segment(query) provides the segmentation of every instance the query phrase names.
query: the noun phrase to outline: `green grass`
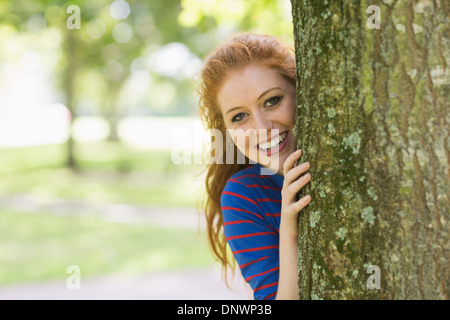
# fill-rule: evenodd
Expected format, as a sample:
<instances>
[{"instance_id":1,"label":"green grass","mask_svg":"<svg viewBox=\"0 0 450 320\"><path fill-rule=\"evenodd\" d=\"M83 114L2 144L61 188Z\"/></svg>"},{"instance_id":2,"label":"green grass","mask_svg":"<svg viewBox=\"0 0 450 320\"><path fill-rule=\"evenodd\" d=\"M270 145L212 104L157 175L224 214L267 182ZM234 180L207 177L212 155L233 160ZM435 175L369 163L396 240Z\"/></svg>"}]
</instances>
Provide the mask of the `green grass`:
<instances>
[{"instance_id":1,"label":"green grass","mask_svg":"<svg viewBox=\"0 0 450 320\"><path fill-rule=\"evenodd\" d=\"M81 169L90 170L131 172L129 171L148 171L152 172L179 171L185 169L180 166L174 165L171 161L171 152L168 150L155 151L136 148L120 142L100 141L102 142L82 143L76 143L74 147L74 154L78 165ZM57 145L48 145L17 148L0 148L0 174L21 171L21 172L43 168L48 168L63 167L65 163L67 151L65 143Z\"/></svg>"},{"instance_id":2,"label":"green grass","mask_svg":"<svg viewBox=\"0 0 450 320\"><path fill-rule=\"evenodd\" d=\"M183 267L210 266L213 262L207 247L205 236L196 230L159 228L143 224L120 224L107 222L92 216L54 216L46 213L36 214L16 213L0 210L0 284L40 281L54 279L64 279L69 276L66 272L68 265L80 266L82 277L88 277L116 273L137 274L174 269Z\"/></svg>"},{"instance_id":3,"label":"green grass","mask_svg":"<svg viewBox=\"0 0 450 320\"><path fill-rule=\"evenodd\" d=\"M7 194L27 193L46 197L87 199L96 202L115 202L174 207L195 207L203 191L203 181L201 176L197 176L203 168L199 165L175 165L171 160L169 151L152 151L136 149L119 143L106 142L92 143L78 144L75 149L75 157L80 171L76 172L65 168L66 150L64 145L57 145L10 149L0 149L0 193Z\"/></svg>"},{"instance_id":4,"label":"green grass","mask_svg":"<svg viewBox=\"0 0 450 320\"><path fill-rule=\"evenodd\" d=\"M142 273L188 267L212 265L212 260L204 236L199 236L196 230L157 227L144 224L117 224L106 222L93 215L73 216L56 216L49 213L17 213L0 207L0 284L41 281L67 278L66 270L69 265L78 265L81 269L82 277L97 276L113 273ZM37 197L77 199L97 203L122 203L164 207L181 207L192 208L196 206L203 191L203 179L197 175L202 169L199 165L176 165L171 161L170 152L141 150L120 143L106 142L76 144L75 156L79 170L75 171L65 168L66 145L55 145L10 149L0 149L0 196L24 193Z\"/></svg>"}]
</instances>

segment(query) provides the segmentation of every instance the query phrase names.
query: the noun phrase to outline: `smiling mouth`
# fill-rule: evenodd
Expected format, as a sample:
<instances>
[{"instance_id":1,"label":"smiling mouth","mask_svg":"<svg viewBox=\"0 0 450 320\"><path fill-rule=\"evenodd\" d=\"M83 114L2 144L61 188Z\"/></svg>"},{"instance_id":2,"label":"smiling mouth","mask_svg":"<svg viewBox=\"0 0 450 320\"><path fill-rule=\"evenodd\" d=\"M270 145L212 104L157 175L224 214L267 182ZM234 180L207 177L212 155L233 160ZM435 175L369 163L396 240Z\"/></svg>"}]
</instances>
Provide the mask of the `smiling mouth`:
<instances>
[{"instance_id":1,"label":"smiling mouth","mask_svg":"<svg viewBox=\"0 0 450 320\"><path fill-rule=\"evenodd\" d=\"M286 138L288 134L288 131L284 131L277 136L266 141L258 144L257 147L259 149L266 152L269 152L277 148Z\"/></svg>"}]
</instances>

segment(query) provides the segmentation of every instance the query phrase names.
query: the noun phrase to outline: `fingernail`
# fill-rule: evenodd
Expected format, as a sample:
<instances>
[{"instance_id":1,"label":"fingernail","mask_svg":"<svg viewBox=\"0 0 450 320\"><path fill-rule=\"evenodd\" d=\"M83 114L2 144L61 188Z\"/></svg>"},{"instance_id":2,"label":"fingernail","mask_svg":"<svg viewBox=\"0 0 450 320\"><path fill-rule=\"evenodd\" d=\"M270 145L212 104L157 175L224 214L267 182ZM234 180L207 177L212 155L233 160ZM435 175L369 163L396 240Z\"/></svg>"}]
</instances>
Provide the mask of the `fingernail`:
<instances>
[{"instance_id":1,"label":"fingernail","mask_svg":"<svg viewBox=\"0 0 450 320\"><path fill-rule=\"evenodd\" d=\"M303 201L307 201L311 199L311 196L309 195L305 195L307 196L303 197Z\"/></svg>"}]
</instances>

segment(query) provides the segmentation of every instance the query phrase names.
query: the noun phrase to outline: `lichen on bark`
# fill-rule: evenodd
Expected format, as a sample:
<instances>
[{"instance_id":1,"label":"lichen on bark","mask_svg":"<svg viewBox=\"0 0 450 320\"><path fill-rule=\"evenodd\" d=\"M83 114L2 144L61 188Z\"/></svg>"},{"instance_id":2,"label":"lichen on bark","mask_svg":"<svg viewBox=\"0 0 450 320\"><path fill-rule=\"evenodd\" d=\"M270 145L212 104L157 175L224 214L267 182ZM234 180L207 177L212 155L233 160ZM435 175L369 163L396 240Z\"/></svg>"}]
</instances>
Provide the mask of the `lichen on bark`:
<instances>
[{"instance_id":1,"label":"lichen on bark","mask_svg":"<svg viewBox=\"0 0 450 320\"><path fill-rule=\"evenodd\" d=\"M303 149L302 161L310 161L312 180L298 195L311 194L313 200L299 215L299 294L302 299L447 299L450 279L449 256L450 182L449 112L450 80L448 75L449 51L449 5L444 1L369 1L349 0L331 1L323 0L313 1L291 0L297 65L297 111L295 133L298 139L298 147ZM381 29L368 29L365 24L368 17L366 10L369 5L378 5L381 10ZM378 265L381 273L381 289L368 289L366 282L370 275L366 272L368 265Z\"/></svg>"}]
</instances>

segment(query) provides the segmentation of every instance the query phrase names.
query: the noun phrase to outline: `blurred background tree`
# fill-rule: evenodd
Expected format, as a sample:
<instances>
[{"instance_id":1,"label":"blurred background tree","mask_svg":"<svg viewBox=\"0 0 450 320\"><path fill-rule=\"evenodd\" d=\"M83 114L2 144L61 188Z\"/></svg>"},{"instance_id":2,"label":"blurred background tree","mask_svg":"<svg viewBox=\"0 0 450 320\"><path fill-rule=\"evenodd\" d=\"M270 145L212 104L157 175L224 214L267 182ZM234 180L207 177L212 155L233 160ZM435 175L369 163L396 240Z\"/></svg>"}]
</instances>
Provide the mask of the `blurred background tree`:
<instances>
[{"instance_id":1,"label":"blurred background tree","mask_svg":"<svg viewBox=\"0 0 450 320\"><path fill-rule=\"evenodd\" d=\"M77 260L85 276L126 271L143 272L212 264L204 242L195 237L195 227L182 232L177 229L130 220L126 226L111 225L109 214L98 216L98 212L113 212L121 217L133 217L138 206L150 208L143 218L159 217L175 208L191 213L202 194L203 179L197 176L203 165L175 165L171 159L172 133L177 128L192 131L202 127L197 115L197 98L194 93L201 62L212 49L235 32L252 31L274 34L287 43L293 45L290 0L194 0L116 1L0 0L0 284L65 277L65 268ZM68 29L66 21L73 13L66 11L71 4L80 7L80 29Z\"/></svg>"},{"instance_id":2,"label":"blurred background tree","mask_svg":"<svg viewBox=\"0 0 450 320\"><path fill-rule=\"evenodd\" d=\"M67 28L66 21L71 14L65 11L72 3L68 1L12 1L2 0L0 5L2 40L21 37L30 40L26 48L42 59L51 60L46 70L49 74L48 83L61 94L55 101L62 102L70 110L73 122L77 116L99 115L109 122L109 140L118 140L117 126L120 119L126 116L195 116L196 102L193 92L193 78L206 54L234 32L251 30L273 34L292 44L292 32L289 1L259 1L220 0L206 1L197 0L135 1L77 1L76 5L80 7L81 30ZM68 140L68 166L75 167L72 136ZM18 53L5 50L2 60L6 61ZM4 102L3 108L9 108Z\"/></svg>"}]
</instances>

